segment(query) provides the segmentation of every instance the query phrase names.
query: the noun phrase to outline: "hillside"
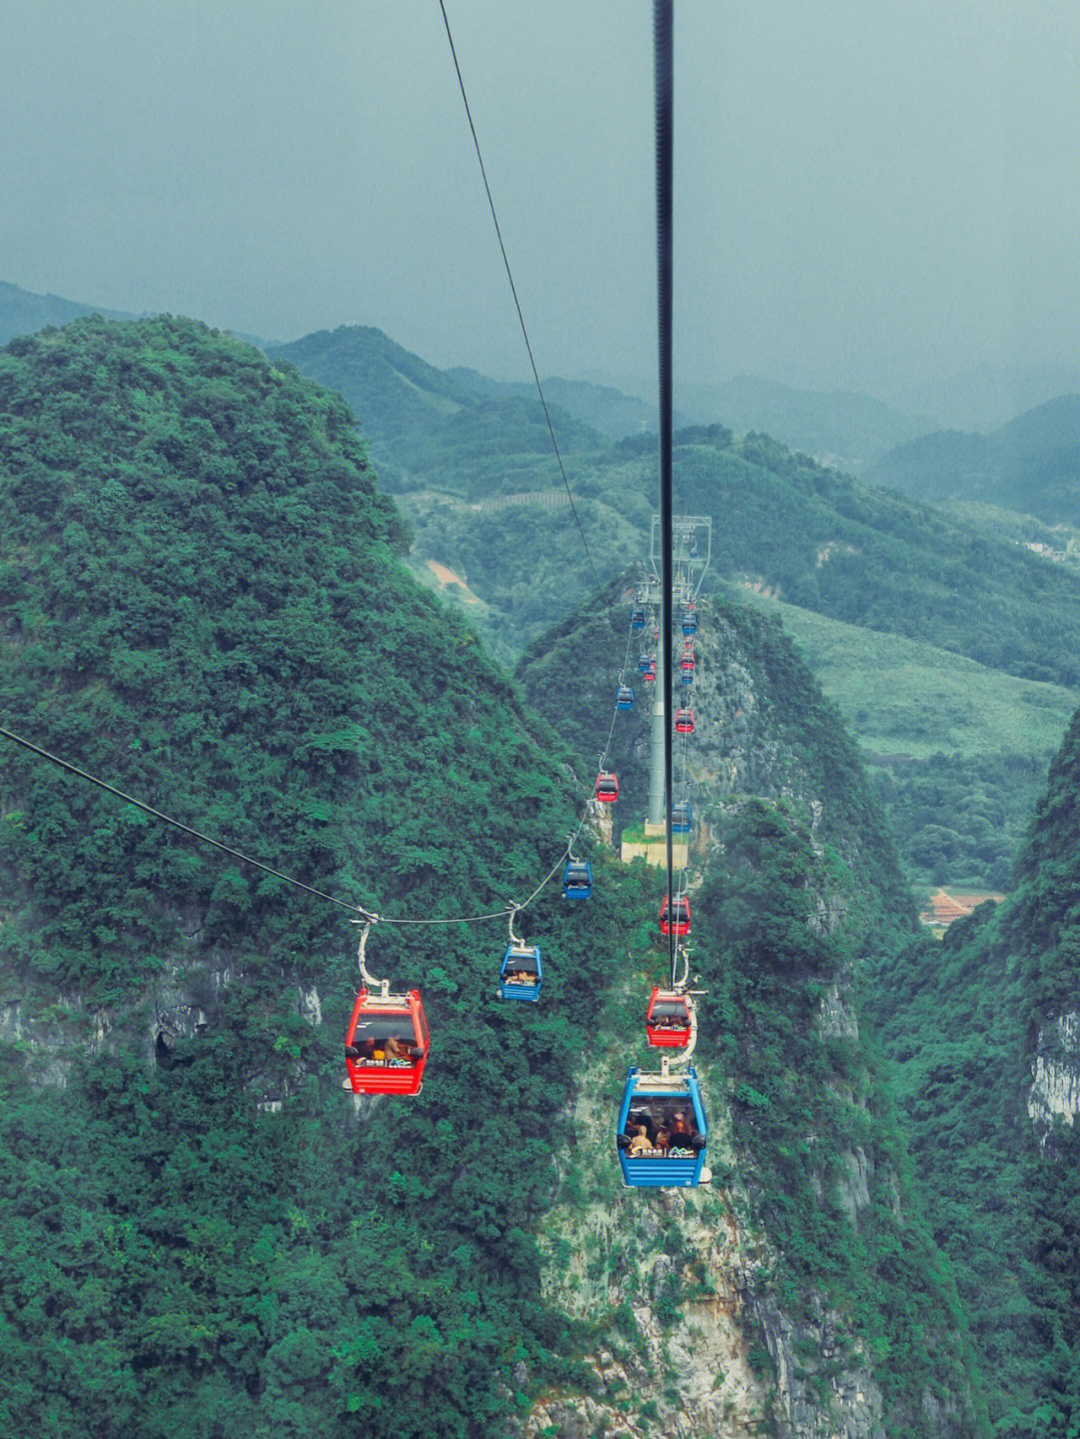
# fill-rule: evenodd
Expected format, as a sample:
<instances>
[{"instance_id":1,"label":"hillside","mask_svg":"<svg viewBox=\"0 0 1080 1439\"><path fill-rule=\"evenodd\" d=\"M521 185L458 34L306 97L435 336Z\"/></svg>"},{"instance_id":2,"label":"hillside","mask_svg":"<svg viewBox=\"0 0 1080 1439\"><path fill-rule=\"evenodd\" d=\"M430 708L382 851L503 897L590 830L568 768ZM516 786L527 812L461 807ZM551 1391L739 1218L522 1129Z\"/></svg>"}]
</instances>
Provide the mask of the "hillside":
<instances>
[{"instance_id":1,"label":"hillside","mask_svg":"<svg viewBox=\"0 0 1080 1439\"><path fill-rule=\"evenodd\" d=\"M484 655L473 633L415 583L398 557L404 529L376 486L342 400L205 326L171 319L116 326L88 319L0 351L0 722L311 886L382 912L367 958L398 985L422 985L434 1042L423 1094L413 1102L353 1104L342 1096L340 1042L356 979L347 912L189 841L10 745L0 749L0 1080L0 1238L5 1256L0 1412L11 1433L284 1436L537 1434L553 1422L683 1423L700 1435L842 1422L850 1435L908 1434L928 1411L936 1434L972 1432L954 1302L916 1213L895 1208L905 1166L872 1065L855 1049L846 989L853 959L910 931L902 892L873 897L867 826L862 789L834 795L857 776L822 711L784 719L794 660L736 624L733 657L763 720L750 734L796 785L792 806L769 791L726 815L734 889L707 875L698 943L712 998L701 1056L718 1140L715 1190L666 1198L623 1193L612 1157L613 1107L628 1058L641 1059L641 990L657 967L655 874L619 866L586 834L600 882L586 910L572 914L548 887L524 920L546 951L544 1004L508 1007L493 994L505 923L393 926L390 921L476 915L528 894L552 867L580 802L563 745ZM801 1055L794 1117L776 1059L785 1029ZM783 968L754 979L766 1006L739 988L763 942ZM828 788L826 830L815 834L811 798ZM826 1138L815 1155L802 1105Z\"/></svg>"},{"instance_id":2,"label":"hillside","mask_svg":"<svg viewBox=\"0 0 1080 1439\"><path fill-rule=\"evenodd\" d=\"M4 1110L0 1119L4 1268L1 1414L11 1433L291 1434L488 1432L512 1406L504 1382L518 1353L542 1379L574 1372L574 1344L539 1294L533 1226L550 1201L550 1157L597 995L570 982L601 934L637 901L614 883L573 926L546 895L528 917L549 947L551 1009L528 1025L491 998L506 923L378 930L368 960L400 984L424 984L437 1049L424 1097L406 1108L374 1105L359 1129L341 1096L340 1044L354 987L356 938L343 911L193 844L4 742L0 757ZM4 432L0 478L0 714L4 724L309 885L396 917L478 913L530 892L558 854L576 808L546 733L525 715L471 633L416 586L394 554L403 532L392 506L379 496L344 402L267 363L257 351L186 321L116 326L86 320L0 351Z\"/></svg>"},{"instance_id":3,"label":"hillside","mask_svg":"<svg viewBox=\"0 0 1080 1439\"><path fill-rule=\"evenodd\" d=\"M547 488L561 483L542 409L533 391L506 393L479 394L471 383L427 364L372 327L341 327L332 332L322 331L289 344L269 347L270 356L293 364L305 375L340 392L361 419L382 483L397 492L434 487L467 502L527 488ZM602 437L554 406L552 417L565 454L603 447Z\"/></svg>"},{"instance_id":4,"label":"hillside","mask_svg":"<svg viewBox=\"0 0 1080 1439\"><path fill-rule=\"evenodd\" d=\"M1033 516L1047 524L1080 524L1080 395L1061 395L1013 419L987 435L952 432L933 432L892 450L866 473L872 483L890 486L930 503L959 500L999 506Z\"/></svg>"},{"instance_id":5,"label":"hillside","mask_svg":"<svg viewBox=\"0 0 1080 1439\"><path fill-rule=\"evenodd\" d=\"M871 631L742 590L734 591L756 607L779 616L824 690L836 704L850 733L858 735L861 756L876 794L888 816L909 877L925 892L942 884L1002 889L1024 840L1052 758L1075 708L1075 693L1061 686L1018 678L902 636Z\"/></svg>"},{"instance_id":6,"label":"hillside","mask_svg":"<svg viewBox=\"0 0 1080 1439\"><path fill-rule=\"evenodd\" d=\"M682 382L679 392L682 404L701 424L721 422L738 433L765 432L793 451L799 451L847 472L860 475L896 445L912 440L933 426L917 412L909 415L871 397L844 391L821 392L798 389L757 377L742 375L718 385Z\"/></svg>"},{"instance_id":7,"label":"hillside","mask_svg":"<svg viewBox=\"0 0 1080 1439\"><path fill-rule=\"evenodd\" d=\"M1080 720L1074 720L1054 764L1009 896L997 911L988 904L949 930L942 945L914 945L901 966L881 966L871 993L882 1042L900 1063L900 1095L912 1136L912 1159L926 1186L929 1213L938 1241L950 1257L972 1319L971 1335L983 1373L999 1376L989 1410L995 1433L1013 1439L1037 1433L1064 1437L1077 1427L1080 1366L1076 1324L1080 1209L1077 1202L1077 1118L1080 1089L1080 970L1077 959L1075 812L1080 785Z\"/></svg>"},{"instance_id":8,"label":"hillside","mask_svg":"<svg viewBox=\"0 0 1080 1439\"><path fill-rule=\"evenodd\" d=\"M884 759L876 775L910 875L925 891L944 882L971 890L1000 887L1051 755L1061 736L1077 669L1077 538L1009 511L969 505L944 513L836 474L758 433L737 439L720 425L681 431L676 459L677 505L713 514L717 546L709 584L781 605L790 629L815 636L808 652L865 752ZM593 588L594 576L549 450L529 461L508 425L493 411L480 447L468 456L410 390L387 422L387 434L419 404L425 417L403 447L418 459L416 472L389 453L383 468L409 475L399 499L414 528L413 568L427 584L440 574L443 597L462 603L493 653L508 663ZM656 442L648 435L629 436L612 447L595 436L583 452L574 450L558 416L555 422L593 562L601 579L620 572L642 555L654 502ZM390 344L373 332L341 329L315 347L332 359L318 376L345 387L364 414L380 412L382 387L394 381L377 357ZM462 385L492 404L507 388L465 371L438 372L391 346L394 362L431 396ZM1003 716L1005 732L990 732L989 714ZM979 676L972 690L960 693L960 675ZM884 671L897 681L883 690Z\"/></svg>"}]
</instances>

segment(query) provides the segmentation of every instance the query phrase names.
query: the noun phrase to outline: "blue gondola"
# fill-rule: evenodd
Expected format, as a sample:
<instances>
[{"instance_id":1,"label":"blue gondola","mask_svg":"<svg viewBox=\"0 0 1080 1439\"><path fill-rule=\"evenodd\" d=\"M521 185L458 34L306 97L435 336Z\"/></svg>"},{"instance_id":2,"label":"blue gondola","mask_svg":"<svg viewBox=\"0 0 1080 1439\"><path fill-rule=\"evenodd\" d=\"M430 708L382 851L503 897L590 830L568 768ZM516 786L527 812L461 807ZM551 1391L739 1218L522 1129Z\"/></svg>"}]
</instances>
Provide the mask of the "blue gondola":
<instances>
[{"instance_id":1,"label":"blue gondola","mask_svg":"<svg viewBox=\"0 0 1080 1439\"><path fill-rule=\"evenodd\" d=\"M563 897L569 900L578 901L589 899L592 893L593 879L591 862L569 858L564 868L562 880L562 889Z\"/></svg>"},{"instance_id":2,"label":"blue gondola","mask_svg":"<svg viewBox=\"0 0 1080 1439\"><path fill-rule=\"evenodd\" d=\"M646 617L644 608L640 607L635 607L632 612L630 626L632 630L637 631L644 630L646 623Z\"/></svg>"},{"instance_id":3,"label":"blue gondola","mask_svg":"<svg viewBox=\"0 0 1080 1439\"><path fill-rule=\"evenodd\" d=\"M694 672L691 670L681 670L681 681L683 686L690 687L694 684Z\"/></svg>"},{"instance_id":4,"label":"blue gondola","mask_svg":"<svg viewBox=\"0 0 1080 1439\"><path fill-rule=\"evenodd\" d=\"M617 690L616 705L616 709L628 711L633 710L635 697L633 687L628 685L620 685Z\"/></svg>"},{"instance_id":5,"label":"blue gondola","mask_svg":"<svg viewBox=\"0 0 1080 1439\"><path fill-rule=\"evenodd\" d=\"M643 1073L636 1067L629 1069L617 1129L617 1152L626 1187L696 1187L710 1178L705 1166L707 1143L707 1123L695 1068L676 1075L668 1074L666 1063L661 1073Z\"/></svg>"},{"instance_id":6,"label":"blue gondola","mask_svg":"<svg viewBox=\"0 0 1080 1439\"><path fill-rule=\"evenodd\" d=\"M644 674L655 664L654 656L649 653L643 652L639 654L638 663L638 670Z\"/></svg>"},{"instance_id":7,"label":"blue gondola","mask_svg":"<svg viewBox=\"0 0 1080 1439\"><path fill-rule=\"evenodd\" d=\"M500 994L503 999L534 1002L539 999L543 978L543 967L540 947L511 944L506 947L500 972Z\"/></svg>"},{"instance_id":8,"label":"blue gondola","mask_svg":"<svg viewBox=\"0 0 1080 1439\"><path fill-rule=\"evenodd\" d=\"M691 805L686 802L677 802L672 806L671 819L671 828L673 833L680 833L687 834L691 832L693 820Z\"/></svg>"}]
</instances>

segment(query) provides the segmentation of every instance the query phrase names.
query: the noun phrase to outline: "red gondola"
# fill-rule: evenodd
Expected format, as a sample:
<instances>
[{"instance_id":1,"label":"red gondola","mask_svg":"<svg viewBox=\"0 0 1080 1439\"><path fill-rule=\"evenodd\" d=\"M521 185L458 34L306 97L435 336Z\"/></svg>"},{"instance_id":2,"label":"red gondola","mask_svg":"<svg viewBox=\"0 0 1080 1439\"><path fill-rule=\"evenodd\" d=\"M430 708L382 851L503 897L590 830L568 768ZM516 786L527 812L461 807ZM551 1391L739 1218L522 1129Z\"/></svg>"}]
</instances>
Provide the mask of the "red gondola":
<instances>
[{"instance_id":1,"label":"red gondola","mask_svg":"<svg viewBox=\"0 0 1080 1439\"><path fill-rule=\"evenodd\" d=\"M687 995L654 987L649 1002L646 1017L647 1038L650 1046L661 1047L683 1048L689 1044L691 1036L690 1000Z\"/></svg>"},{"instance_id":2,"label":"red gondola","mask_svg":"<svg viewBox=\"0 0 1080 1439\"><path fill-rule=\"evenodd\" d=\"M643 681L647 684L655 682L657 677L655 660L652 660L648 668L643 673Z\"/></svg>"},{"instance_id":3,"label":"red gondola","mask_svg":"<svg viewBox=\"0 0 1080 1439\"><path fill-rule=\"evenodd\" d=\"M676 733L688 735L694 733L694 716L692 708L681 708L676 711L675 724Z\"/></svg>"},{"instance_id":4,"label":"red gondola","mask_svg":"<svg viewBox=\"0 0 1080 1439\"><path fill-rule=\"evenodd\" d=\"M430 1046L430 1035L420 995L415 988L404 995L379 994L373 997L365 986L356 997L345 1041L345 1060L349 1083L354 1093L414 1095L419 1093Z\"/></svg>"},{"instance_id":5,"label":"red gondola","mask_svg":"<svg viewBox=\"0 0 1080 1439\"><path fill-rule=\"evenodd\" d=\"M619 785L617 775L613 772L601 771L597 777L595 789L595 796L598 801L609 803L617 801L619 794Z\"/></svg>"},{"instance_id":6,"label":"red gondola","mask_svg":"<svg viewBox=\"0 0 1080 1439\"><path fill-rule=\"evenodd\" d=\"M687 650L682 654L681 661L681 668L685 671L692 671L695 666L695 655L693 650Z\"/></svg>"},{"instance_id":7,"label":"red gondola","mask_svg":"<svg viewBox=\"0 0 1080 1439\"><path fill-rule=\"evenodd\" d=\"M659 921L661 933L667 935L673 932L679 936L688 934L690 930L691 914L689 899L685 894L679 894L674 897L673 906L673 921L669 919L668 898L665 894L661 908Z\"/></svg>"}]
</instances>

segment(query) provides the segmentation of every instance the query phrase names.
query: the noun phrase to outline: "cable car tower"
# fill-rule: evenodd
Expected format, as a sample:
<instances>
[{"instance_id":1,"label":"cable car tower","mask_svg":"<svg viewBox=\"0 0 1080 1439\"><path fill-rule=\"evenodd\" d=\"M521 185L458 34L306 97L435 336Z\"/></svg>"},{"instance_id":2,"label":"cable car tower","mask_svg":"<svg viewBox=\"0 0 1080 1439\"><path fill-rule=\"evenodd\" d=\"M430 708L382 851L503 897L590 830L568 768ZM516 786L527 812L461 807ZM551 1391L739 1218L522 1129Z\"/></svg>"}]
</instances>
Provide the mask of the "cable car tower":
<instances>
[{"instance_id":1,"label":"cable car tower","mask_svg":"<svg viewBox=\"0 0 1080 1439\"><path fill-rule=\"evenodd\" d=\"M711 516L678 515L672 517L672 600L683 616L692 613L711 557ZM666 720L663 685L657 683L654 688L652 720L650 779L646 834L662 832L666 823L665 766L664 755ZM647 601L659 602L662 568L661 560L662 528L661 516L653 514L647 577L643 586ZM671 663L668 651L673 644L672 636L664 634L664 625L658 625L656 659L658 676L664 674L664 665Z\"/></svg>"}]
</instances>

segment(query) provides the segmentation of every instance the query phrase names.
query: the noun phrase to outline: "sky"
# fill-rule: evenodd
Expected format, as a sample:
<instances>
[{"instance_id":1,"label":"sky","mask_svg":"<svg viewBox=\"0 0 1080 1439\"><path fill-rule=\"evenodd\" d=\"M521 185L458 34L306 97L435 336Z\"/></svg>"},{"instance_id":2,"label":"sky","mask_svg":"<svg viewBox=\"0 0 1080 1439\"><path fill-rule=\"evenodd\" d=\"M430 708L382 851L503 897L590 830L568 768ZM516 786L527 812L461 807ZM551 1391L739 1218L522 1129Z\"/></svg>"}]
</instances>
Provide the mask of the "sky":
<instances>
[{"instance_id":1,"label":"sky","mask_svg":"<svg viewBox=\"0 0 1080 1439\"><path fill-rule=\"evenodd\" d=\"M183 313L273 342L344 324L375 325L437 366L468 365L503 379L530 375L436 0L12 0L6 2L0 71L0 280L111 309ZM745 373L813 389L847 388L887 398L980 365L1080 364L1080 8L1071 0L900 0L675 0L675 376L708 385ZM651 5L645 0L444 0L540 374L614 379L644 389L656 371Z\"/></svg>"}]
</instances>

